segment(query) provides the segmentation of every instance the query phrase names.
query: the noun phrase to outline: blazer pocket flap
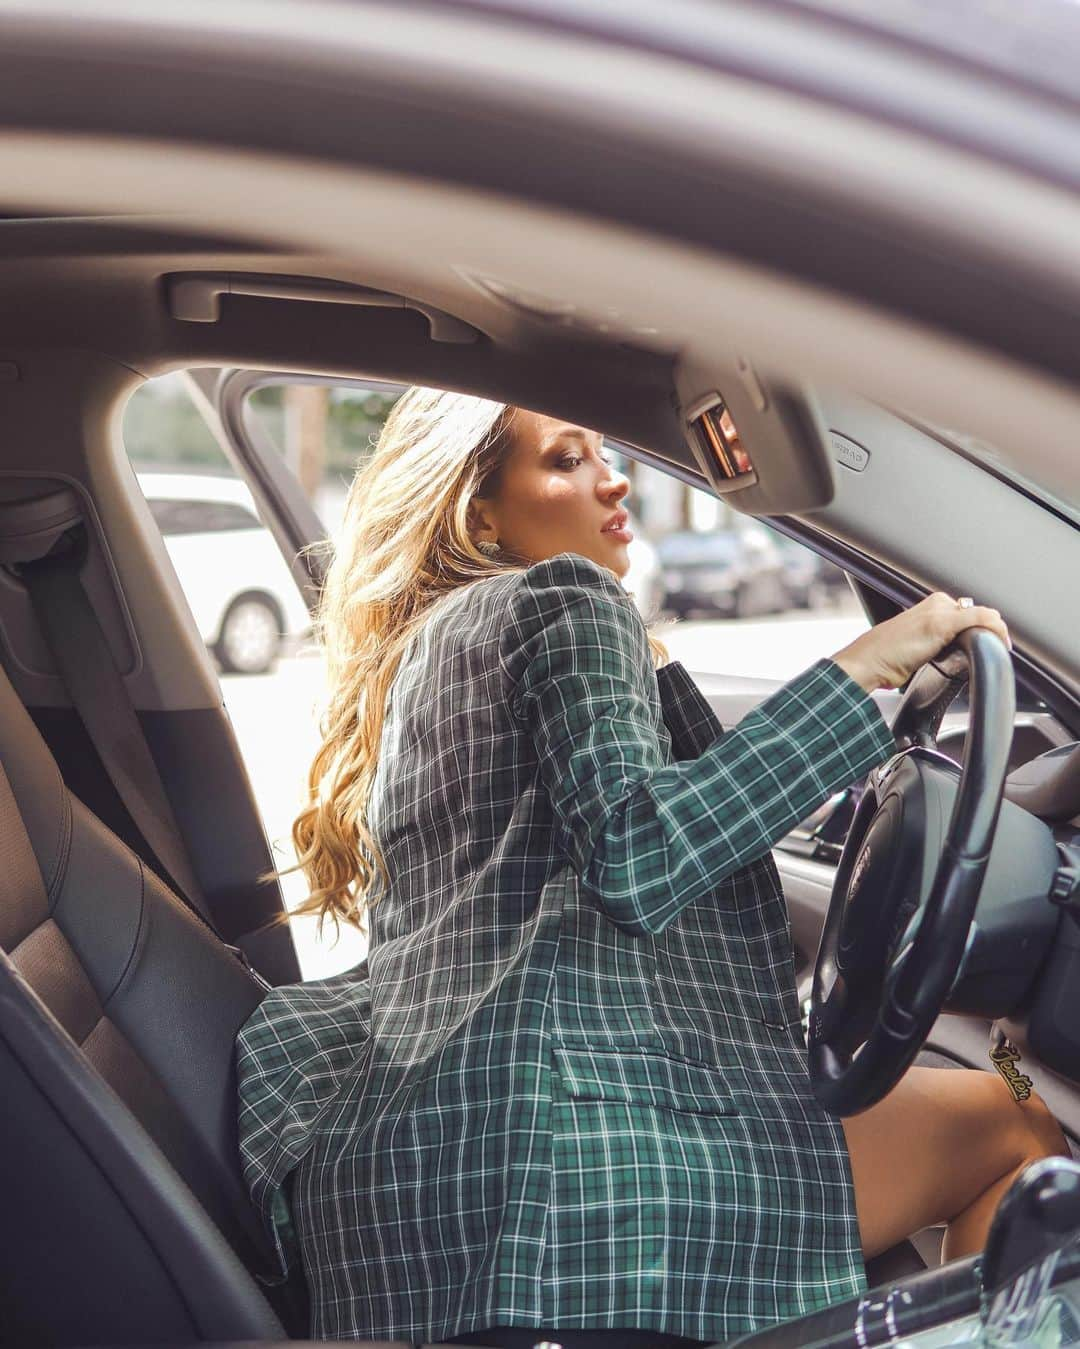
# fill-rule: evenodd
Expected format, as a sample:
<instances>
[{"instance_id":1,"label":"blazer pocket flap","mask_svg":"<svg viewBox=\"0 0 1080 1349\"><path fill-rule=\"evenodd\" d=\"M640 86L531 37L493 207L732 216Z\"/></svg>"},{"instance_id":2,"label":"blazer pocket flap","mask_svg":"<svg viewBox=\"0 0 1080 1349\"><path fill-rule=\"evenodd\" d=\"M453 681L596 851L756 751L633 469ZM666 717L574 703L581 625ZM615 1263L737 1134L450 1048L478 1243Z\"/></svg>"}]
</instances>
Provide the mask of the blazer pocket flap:
<instances>
[{"instance_id":1,"label":"blazer pocket flap","mask_svg":"<svg viewBox=\"0 0 1080 1349\"><path fill-rule=\"evenodd\" d=\"M703 1115L725 1115L739 1113L721 1072L715 1068L640 1049L595 1049L588 1047L552 1046L554 1062L566 1093L576 1099L620 1101Z\"/></svg>"}]
</instances>

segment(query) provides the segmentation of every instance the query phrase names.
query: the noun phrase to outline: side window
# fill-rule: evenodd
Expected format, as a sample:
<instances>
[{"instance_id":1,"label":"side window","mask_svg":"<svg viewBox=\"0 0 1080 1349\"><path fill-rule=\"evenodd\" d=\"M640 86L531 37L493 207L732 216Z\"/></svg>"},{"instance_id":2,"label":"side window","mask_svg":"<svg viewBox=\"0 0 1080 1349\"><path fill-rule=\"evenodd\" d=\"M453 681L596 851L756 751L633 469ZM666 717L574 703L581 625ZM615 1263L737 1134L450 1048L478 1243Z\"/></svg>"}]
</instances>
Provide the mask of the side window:
<instances>
[{"instance_id":1,"label":"side window","mask_svg":"<svg viewBox=\"0 0 1080 1349\"><path fill-rule=\"evenodd\" d=\"M745 689L747 680L782 682L820 657L840 648L869 625L842 572L759 521L742 516L723 503L625 455L613 446L617 465L632 482L627 501L634 536L626 585L647 622L668 648L695 676L730 676ZM357 468L367 459L401 388L383 384L256 386L248 396L245 413L295 472L332 540L339 532L348 488ZM290 771L299 775L308 765L297 763Z\"/></svg>"},{"instance_id":2,"label":"side window","mask_svg":"<svg viewBox=\"0 0 1080 1349\"><path fill-rule=\"evenodd\" d=\"M291 830L319 741L318 723L326 695L322 656L308 635L308 616L278 549L253 516L241 523L231 489L239 486L227 460L201 421L181 376L149 382L131 401L124 426L127 446L203 635L222 670L222 687L278 866L294 864ZM626 585L654 632L694 675L781 681L848 641L867 624L842 575L765 525L737 514L722 503L612 449L632 484L627 500L634 536ZM351 478L370 453L402 388L386 384L256 384L248 394L243 416L262 443L282 455L304 489L331 540L339 534ZM331 923L319 939L314 920L298 919L293 924L304 977L319 977L353 966L363 953L364 937L344 927L336 944ZM306 898L306 880L297 872L282 881L287 905ZM153 476L185 474L165 495L153 496ZM232 614L231 640L223 639L222 624ZM256 679L237 671L244 666L264 671Z\"/></svg>"},{"instance_id":3,"label":"side window","mask_svg":"<svg viewBox=\"0 0 1080 1349\"><path fill-rule=\"evenodd\" d=\"M682 660L693 673L784 680L853 639L869 625L842 571L760 521L745 516L713 497L613 449L617 465L632 481L628 500L634 537L625 585L674 658ZM258 386L248 397L248 411L298 475L332 539L340 527L347 490L356 469L369 454L401 388L375 383L368 386L303 384Z\"/></svg>"},{"instance_id":4,"label":"side window","mask_svg":"<svg viewBox=\"0 0 1080 1349\"><path fill-rule=\"evenodd\" d=\"M672 655L695 674L785 681L820 657L840 648L869 626L843 571L763 522L743 515L708 493L690 487L653 468L623 457L619 465L632 481L628 500L635 536L627 585Z\"/></svg>"},{"instance_id":5,"label":"side window","mask_svg":"<svg viewBox=\"0 0 1080 1349\"><path fill-rule=\"evenodd\" d=\"M405 388L376 382L368 386L298 383L289 385L269 384L256 387L247 397L246 414L254 419L266 440L281 453L304 489L330 538L334 540L340 528L348 489L358 467L369 457L390 411Z\"/></svg>"},{"instance_id":6,"label":"side window","mask_svg":"<svg viewBox=\"0 0 1080 1349\"><path fill-rule=\"evenodd\" d=\"M182 531L176 527L176 502L149 497L147 503L154 518L164 538Z\"/></svg>"},{"instance_id":7,"label":"side window","mask_svg":"<svg viewBox=\"0 0 1080 1349\"><path fill-rule=\"evenodd\" d=\"M261 530L263 527L254 511L239 503L221 502L219 503L197 503L203 507L203 528L209 532L223 532L253 530Z\"/></svg>"}]
</instances>

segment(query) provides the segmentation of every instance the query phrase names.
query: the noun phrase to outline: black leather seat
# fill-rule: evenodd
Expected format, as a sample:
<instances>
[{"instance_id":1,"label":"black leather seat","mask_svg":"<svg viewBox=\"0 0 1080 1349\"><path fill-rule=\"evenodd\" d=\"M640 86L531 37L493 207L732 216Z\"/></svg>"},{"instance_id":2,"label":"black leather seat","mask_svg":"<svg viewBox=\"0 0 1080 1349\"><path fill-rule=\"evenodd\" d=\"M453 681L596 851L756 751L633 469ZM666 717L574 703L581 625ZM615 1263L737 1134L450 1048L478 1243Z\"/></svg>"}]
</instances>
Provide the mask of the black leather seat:
<instances>
[{"instance_id":1,"label":"black leather seat","mask_svg":"<svg viewBox=\"0 0 1080 1349\"><path fill-rule=\"evenodd\" d=\"M286 1332L256 1280L274 1265L238 1171L232 1048L236 1031L260 1000L264 989L215 937L65 786L55 762L7 679L0 671L0 947L0 1088L3 1098L0 1192L3 1198L0 1341L67 1344L283 1339Z\"/></svg>"}]
</instances>

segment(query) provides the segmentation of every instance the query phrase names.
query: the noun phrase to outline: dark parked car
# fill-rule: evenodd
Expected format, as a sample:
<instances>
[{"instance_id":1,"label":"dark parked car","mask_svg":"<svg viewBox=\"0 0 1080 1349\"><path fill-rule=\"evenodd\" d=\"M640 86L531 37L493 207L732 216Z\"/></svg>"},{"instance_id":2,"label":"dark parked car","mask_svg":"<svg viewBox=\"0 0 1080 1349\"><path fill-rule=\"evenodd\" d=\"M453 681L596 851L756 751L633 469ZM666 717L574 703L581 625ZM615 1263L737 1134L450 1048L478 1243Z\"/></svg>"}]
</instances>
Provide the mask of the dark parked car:
<instances>
[{"instance_id":1,"label":"dark parked car","mask_svg":"<svg viewBox=\"0 0 1080 1349\"><path fill-rule=\"evenodd\" d=\"M704 532L680 531L660 540L657 547L665 585L664 609L683 618L696 611L740 618L779 612L788 607L784 564L776 544L762 528L752 527Z\"/></svg>"},{"instance_id":2,"label":"dark parked car","mask_svg":"<svg viewBox=\"0 0 1080 1349\"><path fill-rule=\"evenodd\" d=\"M783 535L777 534L773 537L781 559L784 585L788 607L803 609L819 608L837 597L851 594L845 572L798 542Z\"/></svg>"}]
</instances>

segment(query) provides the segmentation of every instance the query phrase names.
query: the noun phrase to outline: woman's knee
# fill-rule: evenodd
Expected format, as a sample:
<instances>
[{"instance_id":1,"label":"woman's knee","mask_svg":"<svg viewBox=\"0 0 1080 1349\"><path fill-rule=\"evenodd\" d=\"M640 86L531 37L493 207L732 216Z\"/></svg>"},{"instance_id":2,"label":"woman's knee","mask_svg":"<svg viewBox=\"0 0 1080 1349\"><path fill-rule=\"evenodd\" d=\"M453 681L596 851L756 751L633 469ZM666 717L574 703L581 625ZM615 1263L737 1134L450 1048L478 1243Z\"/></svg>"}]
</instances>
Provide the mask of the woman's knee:
<instances>
[{"instance_id":1,"label":"woman's knee","mask_svg":"<svg viewBox=\"0 0 1080 1349\"><path fill-rule=\"evenodd\" d=\"M1069 1155L1069 1149L1058 1122L1042 1097L1034 1091L1024 1100L1016 1101L1008 1084L998 1078L995 1084L997 1088L994 1116L994 1123L1003 1136L997 1151L1003 1164L1002 1173L1020 1171L1029 1163L1051 1155Z\"/></svg>"},{"instance_id":2,"label":"woman's knee","mask_svg":"<svg viewBox=\"0 0 1080 1349\"><path fill-rule=\"evenodd\" d=\"M995 1073L969 1069L942 1069L913 1066L889 1096L863 1114L842 1121L848 1143L864 1250L869 1256L926 1225L953 1219L988 1189L1040 1157L1068 1151L1060 1129L1042 1098L1033 1093L1026 1102L1016 1102L1007 1084Z\"/></svg>"}]
</instances>

